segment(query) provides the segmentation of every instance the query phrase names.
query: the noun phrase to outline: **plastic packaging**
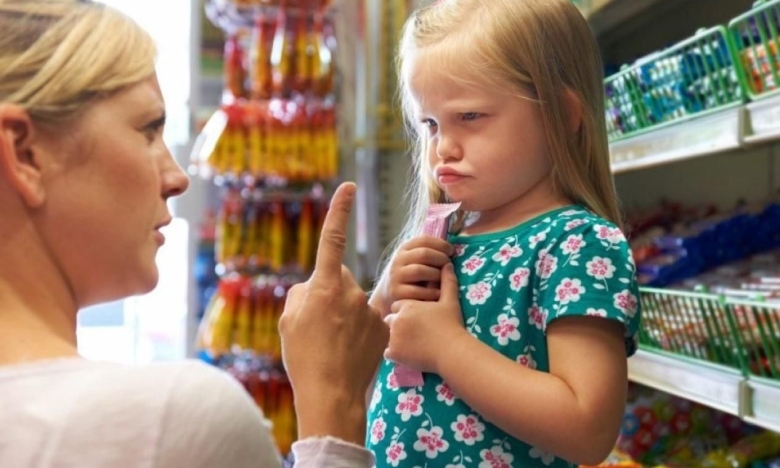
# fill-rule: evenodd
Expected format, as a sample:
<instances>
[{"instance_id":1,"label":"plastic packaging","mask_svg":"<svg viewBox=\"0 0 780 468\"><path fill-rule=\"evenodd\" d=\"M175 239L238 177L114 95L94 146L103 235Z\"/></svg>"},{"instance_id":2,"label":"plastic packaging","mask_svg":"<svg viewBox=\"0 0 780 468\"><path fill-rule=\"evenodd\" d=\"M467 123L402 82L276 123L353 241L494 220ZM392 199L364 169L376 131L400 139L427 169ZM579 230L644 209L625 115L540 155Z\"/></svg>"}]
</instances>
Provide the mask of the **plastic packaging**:
<instances>
[{"instance_id":1,"label":"plastic packaging","mask_svg":"<svg viewBox=\"0 0 780 468\"><path fill-rule=\"evenodd\" d=\"M421 235L435 237L442 239L446 239L449 226L449 217L459 209L460 203L452 204L434 204L429 207L427 215L422 231ZM401 365L395 365L394 371L399 387L414 387L423 385L424 381L423 376L421 372Z\"/></svg>"}]
</instances>

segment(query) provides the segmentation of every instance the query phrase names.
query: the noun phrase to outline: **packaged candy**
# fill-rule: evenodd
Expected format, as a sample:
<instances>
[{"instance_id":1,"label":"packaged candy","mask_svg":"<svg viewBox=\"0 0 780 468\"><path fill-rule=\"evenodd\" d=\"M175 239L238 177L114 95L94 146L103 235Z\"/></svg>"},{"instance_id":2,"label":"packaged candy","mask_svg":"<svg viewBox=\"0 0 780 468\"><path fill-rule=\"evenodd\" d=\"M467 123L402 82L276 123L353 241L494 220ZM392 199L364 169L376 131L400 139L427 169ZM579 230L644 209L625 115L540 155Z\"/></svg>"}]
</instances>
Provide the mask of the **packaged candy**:
<instances>
[{"instance_id":1,"label":"packaged candy","mask_svg":"<svg viewBox=\"0 0 780 468\"><path fill-rule=\"evenodd\" d=\"M446 239L449 226L449 217L459 209L461 203L454 203L452 204L434 204L429 207L426 219L421 234L423 236L429 236ZM414 387L424 385L423 376L421 372L401 365L395 365L394 371L399 387Z\"/></svg>"}]
</instances>

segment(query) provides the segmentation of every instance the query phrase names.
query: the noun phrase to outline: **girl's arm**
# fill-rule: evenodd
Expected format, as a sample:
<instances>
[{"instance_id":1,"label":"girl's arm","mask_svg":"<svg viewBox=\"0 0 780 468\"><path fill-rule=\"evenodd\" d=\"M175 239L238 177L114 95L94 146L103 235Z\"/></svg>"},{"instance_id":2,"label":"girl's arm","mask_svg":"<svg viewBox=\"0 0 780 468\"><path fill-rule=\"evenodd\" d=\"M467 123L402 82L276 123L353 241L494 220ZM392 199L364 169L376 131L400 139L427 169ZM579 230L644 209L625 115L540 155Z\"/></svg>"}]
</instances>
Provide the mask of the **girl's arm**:
<instances>
[{"instance_id":1,"label":"girl's arm","mask_svg":"<svg viewBox=\"0 0 780 468\"><path fill-rule=\"evenodd\" d=\"M575 463L594 465L602 462L616 443L626 399L627 375L625 328L620 322L594 317L562 316L549 322L546 329L550 373L529 369L506 357L475 338L463 327L457 280L451 264L442 269L441 298L435 302L401 301L392 304L393 315L389 316L390 336L386 358L438 374L449 384L454 393L485 419L516 438L547 452ZM569 304L568 313L573 315L575 305Z\"/></svg>"},{"instance_id":2,"label":"girl's arm","mask_svg":"<svg viewBox=\"0 0 780 468\"><path fill-rule=\"evenodd\" d=\"M624 338L624 327L619 323L591 317L564 317L552 322L547 328L550 374L524 367L500 354L465 331L446 345L446 349L441 350L438 372L458 396L484 418L518 439L574 463L596 465L605 459L616 443L625 406L627 389L627 367Z\"/></svg>"}]
</instances>

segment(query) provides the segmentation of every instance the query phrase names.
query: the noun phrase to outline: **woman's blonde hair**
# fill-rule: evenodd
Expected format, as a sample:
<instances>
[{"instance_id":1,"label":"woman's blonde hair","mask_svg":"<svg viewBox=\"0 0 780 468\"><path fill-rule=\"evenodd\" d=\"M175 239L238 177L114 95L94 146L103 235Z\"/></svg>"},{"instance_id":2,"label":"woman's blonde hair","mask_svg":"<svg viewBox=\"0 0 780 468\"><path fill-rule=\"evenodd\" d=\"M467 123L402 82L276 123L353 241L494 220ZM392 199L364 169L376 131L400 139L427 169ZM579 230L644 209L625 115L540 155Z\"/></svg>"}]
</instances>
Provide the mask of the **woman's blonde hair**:
<instances>
[{"instance_id":1,"label":"woman's blonde hair","mask_svg":"<svg viewBox=\"0 0 780 468\"><path fill-rule=\"evenodd\" d=\"M109 94L154 75L156 48L150 36L130 18L106 5L85 0L0 0L0 104L15 104L24 108L34 121L44 124L58 124L68 121L95 99Z\"/></svg>"},{"instance_id":2,"label":"woman's blonde hair","mask_svg":"<svg viewBox=\"0 0 780 468\"><path fill-rule=\"evenodd\" d=\"M427 167L427 138L421 133L413 112L414 104L409 88L409 71L419 50L435 47L435 59L442 69L455 72L451 77L470 84L500 89L539 102L546 137L546 145L552 164L552 182L557 193L615 223L621 225L613 178L610 169L604 112L604 97L602 64L596 41L581 13L567 0L444 0L415 12L405 25L397 61L402 104L409 132L415 139L413 178L417 180L410 189L412 208L398 243L420 233L429 204L445 202L445 195L432 178ZM572 130L567 93L573 94L582 106L582 121L579 131Z\"/></svg>"}]
</instances>

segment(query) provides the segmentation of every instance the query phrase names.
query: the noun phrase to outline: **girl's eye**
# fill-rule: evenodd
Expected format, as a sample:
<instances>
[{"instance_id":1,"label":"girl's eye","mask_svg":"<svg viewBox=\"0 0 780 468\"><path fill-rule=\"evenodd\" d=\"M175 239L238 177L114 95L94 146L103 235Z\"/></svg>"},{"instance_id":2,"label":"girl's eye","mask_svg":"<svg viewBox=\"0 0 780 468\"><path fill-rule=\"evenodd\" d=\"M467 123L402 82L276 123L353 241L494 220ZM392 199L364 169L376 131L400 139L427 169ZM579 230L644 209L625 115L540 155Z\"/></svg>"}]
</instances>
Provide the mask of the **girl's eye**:
<instances>
[{"instance_id":1,"label":"girl's eye","mask_svg":"<svg viewBox=\"0 0 780 468\"><path fill-rule=\"evenodd\" d=\"M480 114L475 112L469 112L461 114L461 119L464 121L472 121L478 119L480 116Z\"/></svg>"}]
</instances>

